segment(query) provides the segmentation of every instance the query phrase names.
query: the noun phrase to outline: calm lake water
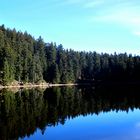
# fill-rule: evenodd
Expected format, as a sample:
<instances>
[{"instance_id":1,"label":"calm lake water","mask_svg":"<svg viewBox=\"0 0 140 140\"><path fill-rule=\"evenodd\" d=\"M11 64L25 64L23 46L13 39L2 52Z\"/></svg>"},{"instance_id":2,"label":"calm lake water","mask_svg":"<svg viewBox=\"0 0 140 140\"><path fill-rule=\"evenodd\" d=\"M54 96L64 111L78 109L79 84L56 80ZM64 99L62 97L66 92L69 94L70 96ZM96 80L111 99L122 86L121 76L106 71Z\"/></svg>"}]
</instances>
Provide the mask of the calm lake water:
<instances>
[{"instance_id":1,"label":"calm lake water","mask_svg":"<svg viewBox=\"0 0 140 140\"><path fill-rule=\"evenodd\" d=\"M112 86L107 86L85 87L62 87L50 88L45 90L41 89L32 89L28 90L22 89L18 91L1 90L0 93L0 140L17 140L15 139L24 140L140 140L140 87L132 85L122 86Z\"/></svg>"}]
</instances>

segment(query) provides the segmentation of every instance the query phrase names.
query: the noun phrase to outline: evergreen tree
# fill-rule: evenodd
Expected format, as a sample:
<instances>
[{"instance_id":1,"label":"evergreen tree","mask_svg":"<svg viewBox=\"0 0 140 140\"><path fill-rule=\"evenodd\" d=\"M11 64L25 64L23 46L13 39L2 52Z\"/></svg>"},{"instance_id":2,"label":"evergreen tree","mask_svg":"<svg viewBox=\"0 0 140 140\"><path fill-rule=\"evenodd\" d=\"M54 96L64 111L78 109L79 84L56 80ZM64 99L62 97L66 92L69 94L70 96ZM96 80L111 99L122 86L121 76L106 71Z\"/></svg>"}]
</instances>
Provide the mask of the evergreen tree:
<instances>
[{"instance_id":1,"label":"evergreen tree","mask_svg":"<svg viewBox=\"0 0 140 140\"><path fill-rule=\"evenodd\" d=\"M26 32L16 31L16 29L6 29L3 24L0 28L0 84L8 84L15 80L21 82L27 82L38 83L44 80L49 83L71 83L75 82L79 80L84 82L88 81L101 80L118 80L116 81L125 80L123 81L130 80L140 80L139 70L140 72L140 56L136 56L128 55L127 53L121 54L113 53L115 54L100 54L96 52L77 52L73 50L65 50L62 44L57 46L56 43L45 43L41 36L37 39L36 39Z\"/></svg>"},{"instance_id":2,"label":"evergreen tree","mask_svg":"<svg viewBox=\"0 0 140 140\"><path fill-rule=\"evenodd\" d=\"M4 60L3 73L3 85L7 85L11 80L10 77L10 72L11 74L10 70L10 66L7 60L7 59Z\"/></svg>"}]
</instances>

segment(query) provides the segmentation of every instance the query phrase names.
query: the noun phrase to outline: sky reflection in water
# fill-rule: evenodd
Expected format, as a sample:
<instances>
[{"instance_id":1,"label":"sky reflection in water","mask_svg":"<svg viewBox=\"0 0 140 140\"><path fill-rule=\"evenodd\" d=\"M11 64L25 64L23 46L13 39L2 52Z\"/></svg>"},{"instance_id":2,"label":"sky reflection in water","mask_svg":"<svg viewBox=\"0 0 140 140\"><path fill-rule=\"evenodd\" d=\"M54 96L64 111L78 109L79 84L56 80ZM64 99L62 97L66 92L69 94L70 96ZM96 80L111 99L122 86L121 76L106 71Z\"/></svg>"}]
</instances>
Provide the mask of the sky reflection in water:
<instances>
[{"instance_id":1,"label":"sky reflection in water","mask_svg":"<svg viewBox=\"0 0 140 140\"><path fill-rule=\"evenodd\" d=\"M129 110L129 112L121 111L117 112L113 111L106 113L101 113L98 115L92 114L94 115L83 116L79 116L73 119L67 119L64 125L60 124L58 126L52 127L47 127L47 128L44 134L42 136L42 132L38 129L37 130L34 134L34 135L29 137L25 137L24 140L29 140L27 139L33 140L37 139L46 140L44 139L51 140L140 140L140 120L139 115L140 117L140 111L139 109L135 109L134 111Z\"/></svg>"}]
</instances>

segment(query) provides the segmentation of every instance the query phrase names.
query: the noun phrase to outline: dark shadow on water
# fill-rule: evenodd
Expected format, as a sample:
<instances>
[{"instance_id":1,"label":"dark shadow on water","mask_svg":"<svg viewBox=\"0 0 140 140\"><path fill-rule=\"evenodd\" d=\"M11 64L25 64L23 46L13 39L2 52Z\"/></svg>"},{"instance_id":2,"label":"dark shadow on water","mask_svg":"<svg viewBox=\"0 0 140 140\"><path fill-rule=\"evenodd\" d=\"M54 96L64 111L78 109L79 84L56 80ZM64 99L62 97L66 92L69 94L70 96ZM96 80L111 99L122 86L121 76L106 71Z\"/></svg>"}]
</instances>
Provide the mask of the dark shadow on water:
<instances>
[{"instance_id":1,"label":"dark shadow on water","mask_svg":"<svg viewBox=\"0 0 140 140\"><path fill-rule=\"evenodd\" d=\"M0 140L14 139L18 139L19 137L24 138L25 136L29 136L33 134L38 128L42 131L42 135L46 131L48 126L55 126L60 123L65 124L66 119L75 117L79 115L85 116L89 114L97 115L103 112L116 111L116 112L120 111L124 111L128 112L130 109L133 110L136 108L139 109L140 107L140 86L130 85L109 85L99 86L94 87L77 87L79 88L73 87L59 87L46 89L45 91L41 90L37 90L35 89L18 91L17 93L13 93L12 91L2 90L0 94Z\"/></svg>"}]
</instances>

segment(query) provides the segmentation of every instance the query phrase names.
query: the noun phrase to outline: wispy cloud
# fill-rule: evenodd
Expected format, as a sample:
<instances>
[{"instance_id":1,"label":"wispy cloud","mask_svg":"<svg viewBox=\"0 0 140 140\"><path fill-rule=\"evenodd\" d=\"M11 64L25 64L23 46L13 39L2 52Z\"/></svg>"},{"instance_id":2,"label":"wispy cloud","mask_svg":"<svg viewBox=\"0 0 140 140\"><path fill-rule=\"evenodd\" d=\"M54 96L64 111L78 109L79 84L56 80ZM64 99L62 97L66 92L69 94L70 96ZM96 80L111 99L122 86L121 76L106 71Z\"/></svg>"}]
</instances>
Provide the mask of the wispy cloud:
<instances>
[{"instance_id":1,"label":"wispy cloud","mask_svg":"<svg viewBox=\"0 0 140 140\"><path fill-rule=\"evenodd\" d=\"M112 13L111 10L108 14L104 15L100 15L95 17L94 16L92 20L95 21L110 22L111 22L127 25L136 26L140 26L140 15L137 15L139 14L131 10L127 9L117 9L119 10L114 11L116 10L112 10Z\"/></svg>"},{"instance_id":2,"label":"wispy cloud","mask_svg":"<svg viewBox=\"0 0 140 140\"><path fill-rule=\"evenodd\" d=\"M84 0L66 0L65 3L70 4L75 4L80 3Z\"/></svg>"},{"instance_id":3,"label":"wispy cloud","mask_svg":"<svg viewBox=\"0 0 140 140\"><path fill-rule=\"evenodd\" d=\"M133 34L140 37L140 31L134 31Z\"/></svg>"},{"instance_id":4,"label":"wispy cloud","mask_svg":"<svg viewBox=\"0 0 140 140\"><path fill-rule=\"evenodd\" d=\"M56 0L58 1L63 5L76 5L81 6L81 10L83 7L83 10L90 8L91 9L91 13L88 13L87 17L88 17L90 22L95 23L93 22L108 23L117 24L122 26L123 27L128 28L133 35L138 35L138 32L140 32L140 1L136 0L131 1L127 0L114 0L116 1L108 0Z\"/></svg>"},{"instance_id":5,"label":"wispy cloud","mask_svg":"<svg viewBox=\"0 0 140 140\"><path fill-rule=\"evenodd\" d=\"M135 30L136 31L138 32L135 32L135 35L139 33L140 29L140 5L139 5L136 3L128 2L127 0L127 2L123 0L119 0L119 2L115 4L111 3L105 6L106 7L102 10L98 11L95 12L97 13L95 17L95 15L90 17L90 21L93 22L100 22L104 23L102 22L117 24L121 25L125 27L126 27L131 30L131 31L133 34Z\"/></svg>"},{"instance_id":6,"label":"wispy cloud","mask_svg":"<svg viewBox=\"0 0 140 140\"><path fill-rule=\"evenodd\" d=\"M106 0L63 0L65 1L61 0L63 1L59 0L61 1L57 0L58 1L63 4L66 5L72 5L77 4L75 5L80 5L84 8L91 8L99 5L104 3Z\"/></svg>"},{"instance_id":7,"label":"wispy cloud","mask_svg":"<svg viewBox=\"0 0 140 140\"><path fill-rule=\"evenodd\" d=\"M92 1L85 3L85 8L92 8L100 5L106 2L103 0L95 0L93 1Z\"/></svg>"},{"instance_id":8,"label":"wispy cloud","mask_svg":"<svg viewBox=\"0 0 140 140\"><path fill-rule=\"evenodd\" d=\"M140 122L137 122L135 125L136 128L140 128Z\"/></svg>"},{"instance_id":9,"label":"wispy cloud","mask_svg":"<svg viewBox=\"0 0 140 140\"><path fill-rule=\"evenodd\" d=\"M60 4L63 5L68 5L79 4L83 4L81 3L85 2L85 0L63 0L65 1L60 1Z\"/></svg>"}]
</instances>

